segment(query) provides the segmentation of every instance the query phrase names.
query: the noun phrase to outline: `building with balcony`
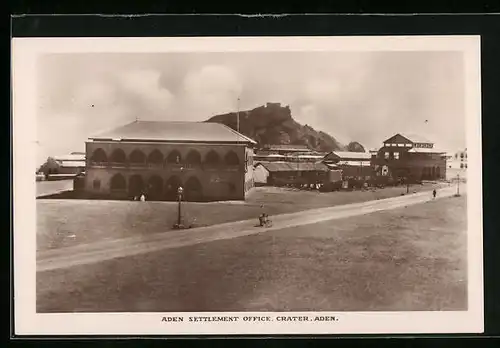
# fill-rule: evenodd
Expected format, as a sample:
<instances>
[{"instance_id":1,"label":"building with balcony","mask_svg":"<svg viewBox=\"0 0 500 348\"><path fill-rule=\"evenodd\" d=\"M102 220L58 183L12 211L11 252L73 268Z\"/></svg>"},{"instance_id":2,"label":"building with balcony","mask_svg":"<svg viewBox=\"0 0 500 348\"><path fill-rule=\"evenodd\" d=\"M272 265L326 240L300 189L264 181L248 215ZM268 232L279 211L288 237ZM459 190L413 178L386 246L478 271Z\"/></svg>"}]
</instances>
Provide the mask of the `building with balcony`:
<instances>
[{"instance_id":1,"label":"building with balcony","mask_svg":"<svg viewBox=\"0 0 500 348\"><path fill-rule=\"evenodd\" d=\"M423 180L437 180L446 178L446 156L444 151L439 151L434 147L434 143L418 135L406 135L398 133L383 142L383 146L379 149L377 153L372 154L372 164L377 175L380 176L388 176L396 179L400 178L420 181Z\"/></svg>"},{"instance_id":2,"label":"building with balcony","mask_svg":"<svg viewBox=\"0 0 500 348\"><path fill-rule=\"evenodd\" d=\"M130 199L144 193L148 200L177 200L177 190L181 185L184 189L184 199L194 201L229 200L244 200L247 192L253 187L253 147L257 142L220 123L141 121L136 121L131 123L92 137L86 143L86 171L84 189L85 195L125 199Z\"/></svg>"}]
</instances>

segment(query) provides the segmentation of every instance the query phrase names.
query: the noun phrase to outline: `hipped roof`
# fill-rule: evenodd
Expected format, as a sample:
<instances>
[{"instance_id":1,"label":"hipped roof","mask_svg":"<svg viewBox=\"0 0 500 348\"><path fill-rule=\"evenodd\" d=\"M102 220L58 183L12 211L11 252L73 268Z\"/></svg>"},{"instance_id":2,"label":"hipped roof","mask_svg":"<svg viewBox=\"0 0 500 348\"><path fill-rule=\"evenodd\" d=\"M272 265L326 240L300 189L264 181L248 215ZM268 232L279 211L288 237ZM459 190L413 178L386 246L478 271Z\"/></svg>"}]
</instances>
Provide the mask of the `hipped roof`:
<instances>
[{"instance_id":1,"label":"hipped roof","mask_svg":"<svg viewBox=\"0 0 500 348\"><path fill-rule=\"evenodd\" d=\"M234 144L238 143L255 144L257 143L253 140L221 123L205 122L182 122L160 121L136 121L88 138L92 140L138 141L177 142L206 143L230 143Z\"/></svg>"}]
</instances>

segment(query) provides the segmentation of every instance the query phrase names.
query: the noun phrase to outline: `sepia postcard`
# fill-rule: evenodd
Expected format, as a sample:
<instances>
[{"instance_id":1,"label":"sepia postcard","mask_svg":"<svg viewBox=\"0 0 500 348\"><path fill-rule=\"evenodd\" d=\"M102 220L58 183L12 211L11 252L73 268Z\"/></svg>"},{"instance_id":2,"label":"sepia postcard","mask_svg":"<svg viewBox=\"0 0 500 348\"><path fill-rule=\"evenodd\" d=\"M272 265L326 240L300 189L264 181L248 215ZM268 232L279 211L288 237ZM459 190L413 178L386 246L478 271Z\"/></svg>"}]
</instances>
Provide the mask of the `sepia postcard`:
<instances>
[{"instance_id":1,"label":"sepia postcard","mask_svg":"<svg viewBox=\"0 0 500 348\"><path fill-rule=\"evenodd\" d=\"M15 334L20 335L212 335L483 333L483 314L480 36L352 36L348 37L20 38L12 39L14 284Z\"/></svg>"}]
</instances>

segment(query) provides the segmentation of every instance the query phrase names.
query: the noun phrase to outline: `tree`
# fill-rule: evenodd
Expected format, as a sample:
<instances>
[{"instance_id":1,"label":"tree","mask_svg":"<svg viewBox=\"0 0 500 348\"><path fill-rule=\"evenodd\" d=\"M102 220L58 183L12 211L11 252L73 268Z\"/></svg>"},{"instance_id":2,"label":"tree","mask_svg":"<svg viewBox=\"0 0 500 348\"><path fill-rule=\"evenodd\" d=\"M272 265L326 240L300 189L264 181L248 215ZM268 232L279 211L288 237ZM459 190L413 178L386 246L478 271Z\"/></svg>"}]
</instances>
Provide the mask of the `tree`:
<instances>
[{"instance_id":1,"label":"tree","mask_svg":"<svg viewBox=\"0 0 500 348\"><path fill-rule=\"evenodd\" d=\"M348 144L346 148L348 152L365 152L365 148L358 142L354 141Z\"/></svg>"}]
</instances>

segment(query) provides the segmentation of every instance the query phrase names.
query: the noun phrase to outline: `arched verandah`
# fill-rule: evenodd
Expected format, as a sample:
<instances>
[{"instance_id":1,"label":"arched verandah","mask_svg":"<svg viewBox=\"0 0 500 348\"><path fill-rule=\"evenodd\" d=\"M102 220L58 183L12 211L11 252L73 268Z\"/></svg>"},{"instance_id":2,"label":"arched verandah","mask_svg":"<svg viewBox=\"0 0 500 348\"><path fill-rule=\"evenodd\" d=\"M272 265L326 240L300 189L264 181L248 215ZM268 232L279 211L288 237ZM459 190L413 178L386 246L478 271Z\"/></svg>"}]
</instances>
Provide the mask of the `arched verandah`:
<instances>
[{"instance_id":1,"label":"arched verandah","mask_svg":"<svg viewBox=\"0 0 500 348\"><path fill-rule=\"evenodd\" d=\"M226 164L232 166L239 165L240 162L238 157L236 153L233 151L229 151L225 156L225 158L224 159Z\"/></svg>"},{"instance_id":2,"label":"arched verandah","mask_svg":"<svg viewBox=\"0 0 500 348\"><path fill-rule=\"evenodd\" d=\"M145 192L144 191L145 186L144 181L141 175L134 175L129 178L129 195L133 197L135 197L140 195Z\"/></svg>"},{"instance_id":3,"label":"arched verandah","mask_svg":"<svg viewBox=\"0 0 500 348\"><path fill-rule=\"evenodd\" d=\"M108 161L107 156L105 152L102 148L97 148L92 154L91 158L91 162L96 163L104 163Z\"/></svg>"},{"instance_id":4,"label":"arched verandah","mask_svg":"<svg viewBox=\"0 0 500 348\"><path fill-rule=\"evenodd\" d=\"M145 164L146 160L146 157L144 153L140 150L137 149L133 151L132 152L129 157L129 162L132 164Z\"/></svg>"},{"instance_id":5,"label":"arched verandah","mask_svg":"<svg viewBox=\"0 0 500 348\"><path fill-rule=\"evenodd\" d=\"M126 163L126 157L125 152L121 149L117 149L112 152L112 154L110 160L113 163L122 164Z\"/></svg>"},{"instance_id":6,"label":"arched verandah","mask_svg":"<svg viewBox=\"0 0 500 348\"><path fill-rule=\"evenodd\" d=\"M189 178L186 182L184 189L185 195L185 199L188 201L194 201L199 200L203 197L202 186L200 182L195 176Z\"/></svg>"},{"instance_id":7,"label":"arched verandah","mask_svg":"<svg viewBox=\"0 0 500 348\"><path fill-rule=\"evenodd\" d=\"M121 191L126 189L126 180L122 174L116 174L111 178L110 187L111 191Z\"/></svg>"},{"instance_id":8,"label":"arched verandah","mask_svg":"<svg viewBox=\"0 0 500 348\"><path fill-rule=\"evenodd\" d=\"M164 157L162 153L162 152L157 149L155 149L149 154L147 160L148 164L155 165L160 165L163 163Z\"/></svg>"},{"instance_id":9,"label":"arched verandah","mask_svg":"<svg viewBox=\"0 0 500 348\"><path fill-rule=\"evenodd\" d=\"M153 175L153 176L149 178L147 185L147 199L150 200L160 200L161 198L161 194L163 190L163 180L160 176L156 175Z\"/></svg>"},{"instance_id":10,"label":"arched verandah","mask_svg":"<svg viewBox=\"0 0 500 348\"><path fill-rule=\"evenodd\" d=\"M175 176L171 176L166 182L165 185L165 189L164 198L171 201L179 199L178 198L178 189L181 185L182 187L182 182L180 178L178 176L174 175Z\"/></svg>"}]
</instances>

